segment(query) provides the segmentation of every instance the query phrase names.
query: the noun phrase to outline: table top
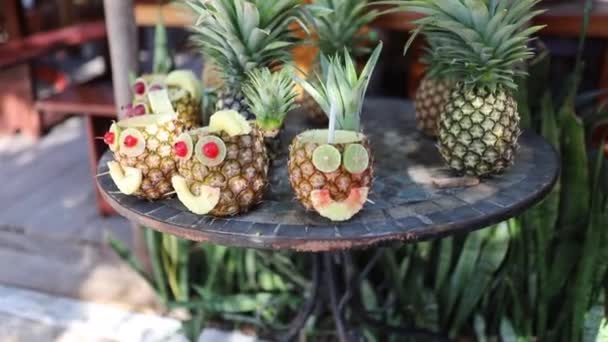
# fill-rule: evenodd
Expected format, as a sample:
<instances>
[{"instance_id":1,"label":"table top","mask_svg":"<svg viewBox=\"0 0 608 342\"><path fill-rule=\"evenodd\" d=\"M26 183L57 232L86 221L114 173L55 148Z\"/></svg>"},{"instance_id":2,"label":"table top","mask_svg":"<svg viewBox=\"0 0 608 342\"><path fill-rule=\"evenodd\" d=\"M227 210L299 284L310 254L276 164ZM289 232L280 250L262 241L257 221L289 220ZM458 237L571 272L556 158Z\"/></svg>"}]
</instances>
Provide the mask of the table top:
<instances>
[{"instance_id":1,"label":"table top","mask_svg":"<svg viewBox=\"0 0 608 342\"><path fill-rule=\"evenodd\" d=\"M485 179L478 186L441 189L433 186L433 178L455 177L443 164L433 140L425 137L415 129L414 110L409 102L387 99L374 98L366 100L363 111L364 132L370 136L375 160L375 177L370 197L371 203L367 203L362 211L348 222L334 223L304 209L295 199L287 177L286 162L287 146L295 134L310 126L301 112L295 111L288 116L286 128L282 135L283 152L272 168L271 185L264 202L247 214L228 218L216 218L192 214L175 198L154 203L120 194L107 172L106 162L113 157L109 152L102 157L98 169L98 184L103 196L118 213L139 224L187 239L248 248L285 249L304 252L329 251L371 246L392 241L411 242L432 239L482 228L517 215L543 198L551 189L556 180L559 169L558 157L554 149L540 137L531 132L523 132L515 165L502 175Z\"/></svg>"}]
</instances>

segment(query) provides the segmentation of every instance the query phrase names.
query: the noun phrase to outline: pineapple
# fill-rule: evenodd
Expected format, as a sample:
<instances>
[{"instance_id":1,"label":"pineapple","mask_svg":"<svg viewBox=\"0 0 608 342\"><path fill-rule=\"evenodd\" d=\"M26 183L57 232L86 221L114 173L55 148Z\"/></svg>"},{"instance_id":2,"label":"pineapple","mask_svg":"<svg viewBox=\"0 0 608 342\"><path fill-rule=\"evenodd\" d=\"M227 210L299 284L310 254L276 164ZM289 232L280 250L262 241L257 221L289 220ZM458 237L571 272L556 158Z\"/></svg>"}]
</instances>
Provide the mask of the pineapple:
<instances>
[{"instance_id":1,"label":"pineapple","mask_svg":"<svg viewBox=\"0 0 608 342\"><path fill-rule=\"evenodd\" d=\"M148 95L150 91L166 89L173 107L178 116L178 120L187 128L193 128L199 126L202 118L201 107L202 90L200 84L193 72L189 70L175 70L166 75L162 74L150 74L139 77L134 83L132 87L134 94L134 99L132 104L127 110L127 116L133 116L149 114L154 114L150 109L150 104L148 99Z\"/></svg>"},{"instance_id":2,"label":"pineapple","mask_svg":"<svg viewBox=\"0 0 608 342\"><path fill-rule=\"evenodd\" d=\"M162 22L162 18L160 16L155 31L155 38L153 62L153 73L143 75L134 81L132 86L132 90L134 97L133 103L127 108L127 116L129 117L155 113L150 110L150 103L148 99L148 95L151 91L163 89L167 89L170 100L174 109L177 113L179 122L187 128L195 127L201 124L201 105L202 91L200 82L192 72L188 70L177 70L170 72L173 64L169 52L166 29Z\"/></svg>"},{"instance_id":3,"label":"pineapple","mask_svg":"<svg viewBox=\"0 0 608 342\"><path fill-rule=\"evenodd\" d=\"M156 200L161 199L173 191L170 180L177 170L172 147L172 142L181 132L183 127L178 122L177 117L173 114L158 114L133 117L116 122L104 136L104 140L114 153L114 161L109 162L110 175L121 192L128 195L132 195L149 200Z\"/></svg>"},{"instance_id":4,"label":"pineapple","mask_svg":"<svg viewBox=\"0 0 608 342\"><path fill-rule=\"evenodd\" d=\"M247 122L237 111L220 111L211 116L209 126L184 133L177 138L172 148L177 158L178 175L173 177L172 182L179 200L192 212L200 215L209 214L215 216L231 216L246 212L255 205L261 202L268 183L268 175L269 161L261 132L253 122Z\"/></svg>"},{"instance_id":5,"label":"pineapple","mask_svg":"<svg viewBox=\"0 0 608 342\"><path fill-rule=\"evenodd\" d=\"M293 69L289 68L284 68L277 72L272 73L267 67L262 69L256 69L249 73L249 80L242 89L252 113L256 116L256 123L263 133L268 150L272 161L278 157L280 150L280 144L279 133L284 124L284 120L288 112L296 108L295 101L297 94L291 74Z\"/></svg>"},{"instance_id":6,"label":"pineapple","mask_svg":"<svg viewBox=\"0 0 608 342\"><path fill-rule=\"evenodd\" d=\"M364 207L373 178L373 160L369 140L360 130L360 116L365 95L371 75L380 55L382 43L375 50L360 76L358 77L354 62L346 50L343 57L339 55L331 57L325 82L320 78L314 84L296 77L298 82L317 102L329 118L329 130L313 130L304 132L295 137L289 149L288 171L290 183L296 194L297 198L307 210L314 210L322 216L334 221L344 221L350 219Z\"/></svg>"},{"instance_id":7,"label":"pineapple","mask_svg":"<svg viewBox=\"0 0 608 342\"><path fill-rule=\"evenodd\" d=\"M315 7L316 31L318 38L316 42L319 50L319 54L316 61L312 67L311 75L318 74L324 75L327 71L323 69L320 59L321 55L330 56L340 53L345 49L354 57L361 57L370 52L367 46L371 35L364 34L365 27L373 21L379 14L377 10L369 10L367 0L316 0L312 2ZM310 94L304 91L300 100L302 107L312 121L321 124L327 124L327 116Z\"/></svg>"},{"instance_id":8,"label":"pineapple","mask_svg":"<svg viewBox=\"0 0 608 342\"><path fill-rule=\"evenodd\" d=\"M451 87L451 82L444 80L425 77L422 81L416 92L415 98L414 102L418 129L430 137L436 137L438 133L438 123L441 112L443 111L449 98Z\"/></svg>"},{"instance_id":9,"label":"pineapple","mask_svg":"<svg viewBox=\"0 0 608 342\"><path fill-rule=\"evenodd\" d=\"M224 88L218 93L217 110L231 109L239 112L246 118L253 118L242 92L242 85L247 81L247 73L255 68L272 67L289 61L291 57L290 49L295 42L294 27L290 26L291 22L302 23L304 18L304 7L299 0L285 0L277 2L276 0L188 0L187 3L198 18L193 28L193 41L201 50L206 60L214 64L221 73L224 81Z\"/></svg>"},{"instance_id":10,"label":"pineapple","mask_svg":"<svg viewBox=\"0 0 608 342\"><path fill-rule=\"evenodd\" d=\"M541 12L532 9L540 0L498 1L472 0L465 1L426 0L422 1L386 1L381 3L399 4L402 9L424 13L425 17L417 21L418 31L423 33L432 44L433 62L430 66L430 76L457 80L451 91L446 105L440 116L438 149L449 167L460 173L478 176L486 176L500 173L513 164L518 145L517 141L520 134L518 109L513 94L517 87L513 77L523 77L526 73L515 66L533 55L527 44L532 34L543 28L539 26L527 27L529 20Z\"/></svg>"}]
</instances>

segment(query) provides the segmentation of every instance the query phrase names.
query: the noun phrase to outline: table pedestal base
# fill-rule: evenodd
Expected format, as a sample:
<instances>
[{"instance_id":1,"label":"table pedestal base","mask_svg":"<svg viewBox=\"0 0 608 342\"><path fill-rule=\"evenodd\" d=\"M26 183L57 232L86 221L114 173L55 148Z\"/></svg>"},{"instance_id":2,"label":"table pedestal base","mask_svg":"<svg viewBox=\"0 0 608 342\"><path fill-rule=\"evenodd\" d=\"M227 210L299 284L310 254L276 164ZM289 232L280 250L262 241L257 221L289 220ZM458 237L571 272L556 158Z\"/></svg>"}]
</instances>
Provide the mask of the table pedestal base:
<instances>
[{"instance_id":1,"label":"table pedestal base","mask_svg":"<svg viewBox=\"0 0 608 342\"><path fill-rule=\"evenodd\" d=\"M427 341L448 341L447 337L424 329L392 326L369 316L363 306L359 296L361 283L368 275L381 256L384 251L381 247L373 255L361 272L357 272L350 252L342 252L336 253L328 252L311 254L312 271L311 292L295 319L290 323L289 328L278 340L282 342L294 341L309 319L316 312L321 312L328 309L331 313L335 324L337 337L340 342L355 342L364 341L361 331L361 326L367 326L375 330L380 330L385 333L399 335ZM346 319L347 310L350 314L351 320Z\"/></svg>"}]
</instances>

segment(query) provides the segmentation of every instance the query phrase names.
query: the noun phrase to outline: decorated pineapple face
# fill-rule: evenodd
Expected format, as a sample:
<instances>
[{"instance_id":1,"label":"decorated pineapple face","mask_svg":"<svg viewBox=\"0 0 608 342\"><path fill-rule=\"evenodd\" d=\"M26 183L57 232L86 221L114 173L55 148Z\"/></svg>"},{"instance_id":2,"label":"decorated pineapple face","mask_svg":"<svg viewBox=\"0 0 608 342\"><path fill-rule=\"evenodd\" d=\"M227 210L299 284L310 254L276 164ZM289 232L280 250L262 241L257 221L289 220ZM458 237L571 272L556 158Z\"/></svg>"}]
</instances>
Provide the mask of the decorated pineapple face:
<instances>
[{"instance_id":1,"label":"decorated pineapple face","mask_svg":"<svg viewBox=\"0 0 608 342\"><path fill-rule=\"evenodd\" d=\"M372 182L373 173L371 153L368 140L363 134L350 131L335 131L334 143L328 144L328 130L315 130L304 132L295 138L290 148L289 169L289 179L297 197L307 209L317 211L320 215L335 221L341 221L348 220L362 209L366 201Z\"/></svg>"},{"instance_id":2,"label":"decorated pineapple face","mask_svg":"<svg viewBox=\"0 0 608 342\"><path fill-rule=\"evenodd\" d=\"M192 71L187 70L176 70L166 75L160 74L150 74L139 77L133 84L132 89L134 96L133 102L126 110L128 117L157 113L152 110L149 96L150 92L167 90L166 91L173 108L178 115L178 120L187 128L191 128L195 127L201 123L201 105L202 91L200 83Z\"/></svg>"},{"instance_id":3,"label":"decorated pineapple face","mask_svg":"<svg viewBox=\"0 0 608 342\"><path fill-rule=\"evenodd\" d=\"M247 121L237 111L220 111L210 117L210 126L183 133L176 139L173 148L176 157L179 175L173 177L172 182L180 201L192 212L199 215L210 214L216 216L230 216L246 212L253 206L261 202L267 183L269 161L262 134L255 124Z\"/></svg>"},{"instance_id":4,"label":"decorated pineapple face","mask_svg":"<svg viewBox=\"0 0 608 342\"><path fill-rule=\"evenodd\" d=\"M113 152L115 160L108 163L111 177L121 192L127 195L132 195L151 200L161 199L172 191L171 178L177 170L172 145L173 140L181 133L181 126L176 124L176 116L171 114L159 114L134 117L114 123L104 136L104 140Z\"/></svg>"}]
</instances>

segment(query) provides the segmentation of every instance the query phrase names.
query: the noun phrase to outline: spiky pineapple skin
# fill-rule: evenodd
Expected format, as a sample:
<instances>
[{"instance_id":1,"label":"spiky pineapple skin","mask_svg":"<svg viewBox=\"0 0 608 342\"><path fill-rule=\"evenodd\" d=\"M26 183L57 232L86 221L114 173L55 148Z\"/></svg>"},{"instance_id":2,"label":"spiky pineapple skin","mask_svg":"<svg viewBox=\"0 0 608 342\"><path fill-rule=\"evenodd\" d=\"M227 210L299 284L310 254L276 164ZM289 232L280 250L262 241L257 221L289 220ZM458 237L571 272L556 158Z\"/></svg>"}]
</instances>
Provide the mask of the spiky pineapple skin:
<instances>
[{"instance_id":1,"label":"spiky pineapple skin","mask_svg":"<svg viewBox=\"0 0 608 342\"><path fill-rule=\"evenodd\" d=\"M452 85L450 81L432 79L432 78L425 77L422 81L416 92L414 104L416 113L417 128L428 136L435 138L438 134L438 123L441 115L450 97L450 92Z\"/></svg>"},{"instance_id":2,"label":"spiky pineapple skin","mask_svg":"<svg viewBox=\"0 0 608 342\"><path fill-rule=\"evenodd\" d=\"M221 189L220 199L217 205L209 214L215 216L231 216L247 212L254 206L262 201L266 189L268 185L268 178L269 160L261 131L253 124L251 134L231 137L225 132L214 134L221 138L226 146L226 159L219 165L211 167L203 164L197 159L193 157L187 160L178 160L177 164L179 175L185 178L191 192L195 195L200 195L200 186L205 185ZM192 135L194 143L198 140L198 135Z\"/></svg>"},{"instance_id":3,"label":"spiky pineapple skin","mask_svg":"<svg viewBox=\"0 0 608 342\"><path fill-rule=\"evenodd\" d=\"M202 124L202 119L201 104L194 100L188 91L177 87L169 86L168 89L170 99L174 109L178 115L178 119L185 127L187 129L198 127Z\"/></svg>"},{"instance_id":4,"label":"spiky pineapple skin","mask_svg":"<svg viewBox=\"0 0 608 342\"><path fill-rule=\"evenodd\" d=\"M134 195L140 198L151 200L158 200L163 198L173 191L170 178L178 172L172 145L174 140L183 130L183 125L176 121L169 121L164 123L151 125L141 128L135 128L143 134L146 144L144 153L136 157L129 157L119 151L114 153L114 158L123 168L128 167L133 167L142 171L142 182L139 190Z\"/></svg>"},{"instance_id":5,"label":"spiky pineapple skin","mask_svg":"<svg viewBox=\"0 0 608 342\"><path fill-rule=\"evenodd\" d=\"M240 113L246 120L254 119L254 116L249 109L244 95L240 92L233 92L226 90L222 90L218 95L218 100L216 104L216 111L227 110L234 110Z\"/></svg>"},{"instance_id":6,"label":"spiky pineapple skin","mask_svg":"<svg viewBox=\"0 0 608 342\"><path fill-rule=\"evenodd\" d=\"M469 88L459 83L451 93L449 101L441 115L439 127L439 150L443 158L449 167L461 173L478 176L486 176L500 173L513 164L518 145L517 141L521 133L519 126L520 117L518 113L517 104L511 94L502 89L491 92L483 88Z\"/></svg>"},{"instance_id":7,"label":"spiky pineapple skin","mask_svg":"<svg viewBox=\"0 0 608 342\"><path fill-rule=\"evenodd\" d=\"M313 152L319 145L318 143L303 141L300 136L296 136L289 148L288 172L290 184L295 193L297 198L307 210L315 210L312 203L310 195L313 190L329 190L332 198L336 201L342 201L346 199L353 188L367 187L371 188L373 177L373 159L368 138L364 136L364 139L359 143L364 146L370 156L370 160L368 168L359 174L353 174L346 170L343 164L335 171L331 173L324 173L315 168L313 161ZM337 148L342 156L348 144L334 144L333 146Z\"/></svg>"}]
</instances>

